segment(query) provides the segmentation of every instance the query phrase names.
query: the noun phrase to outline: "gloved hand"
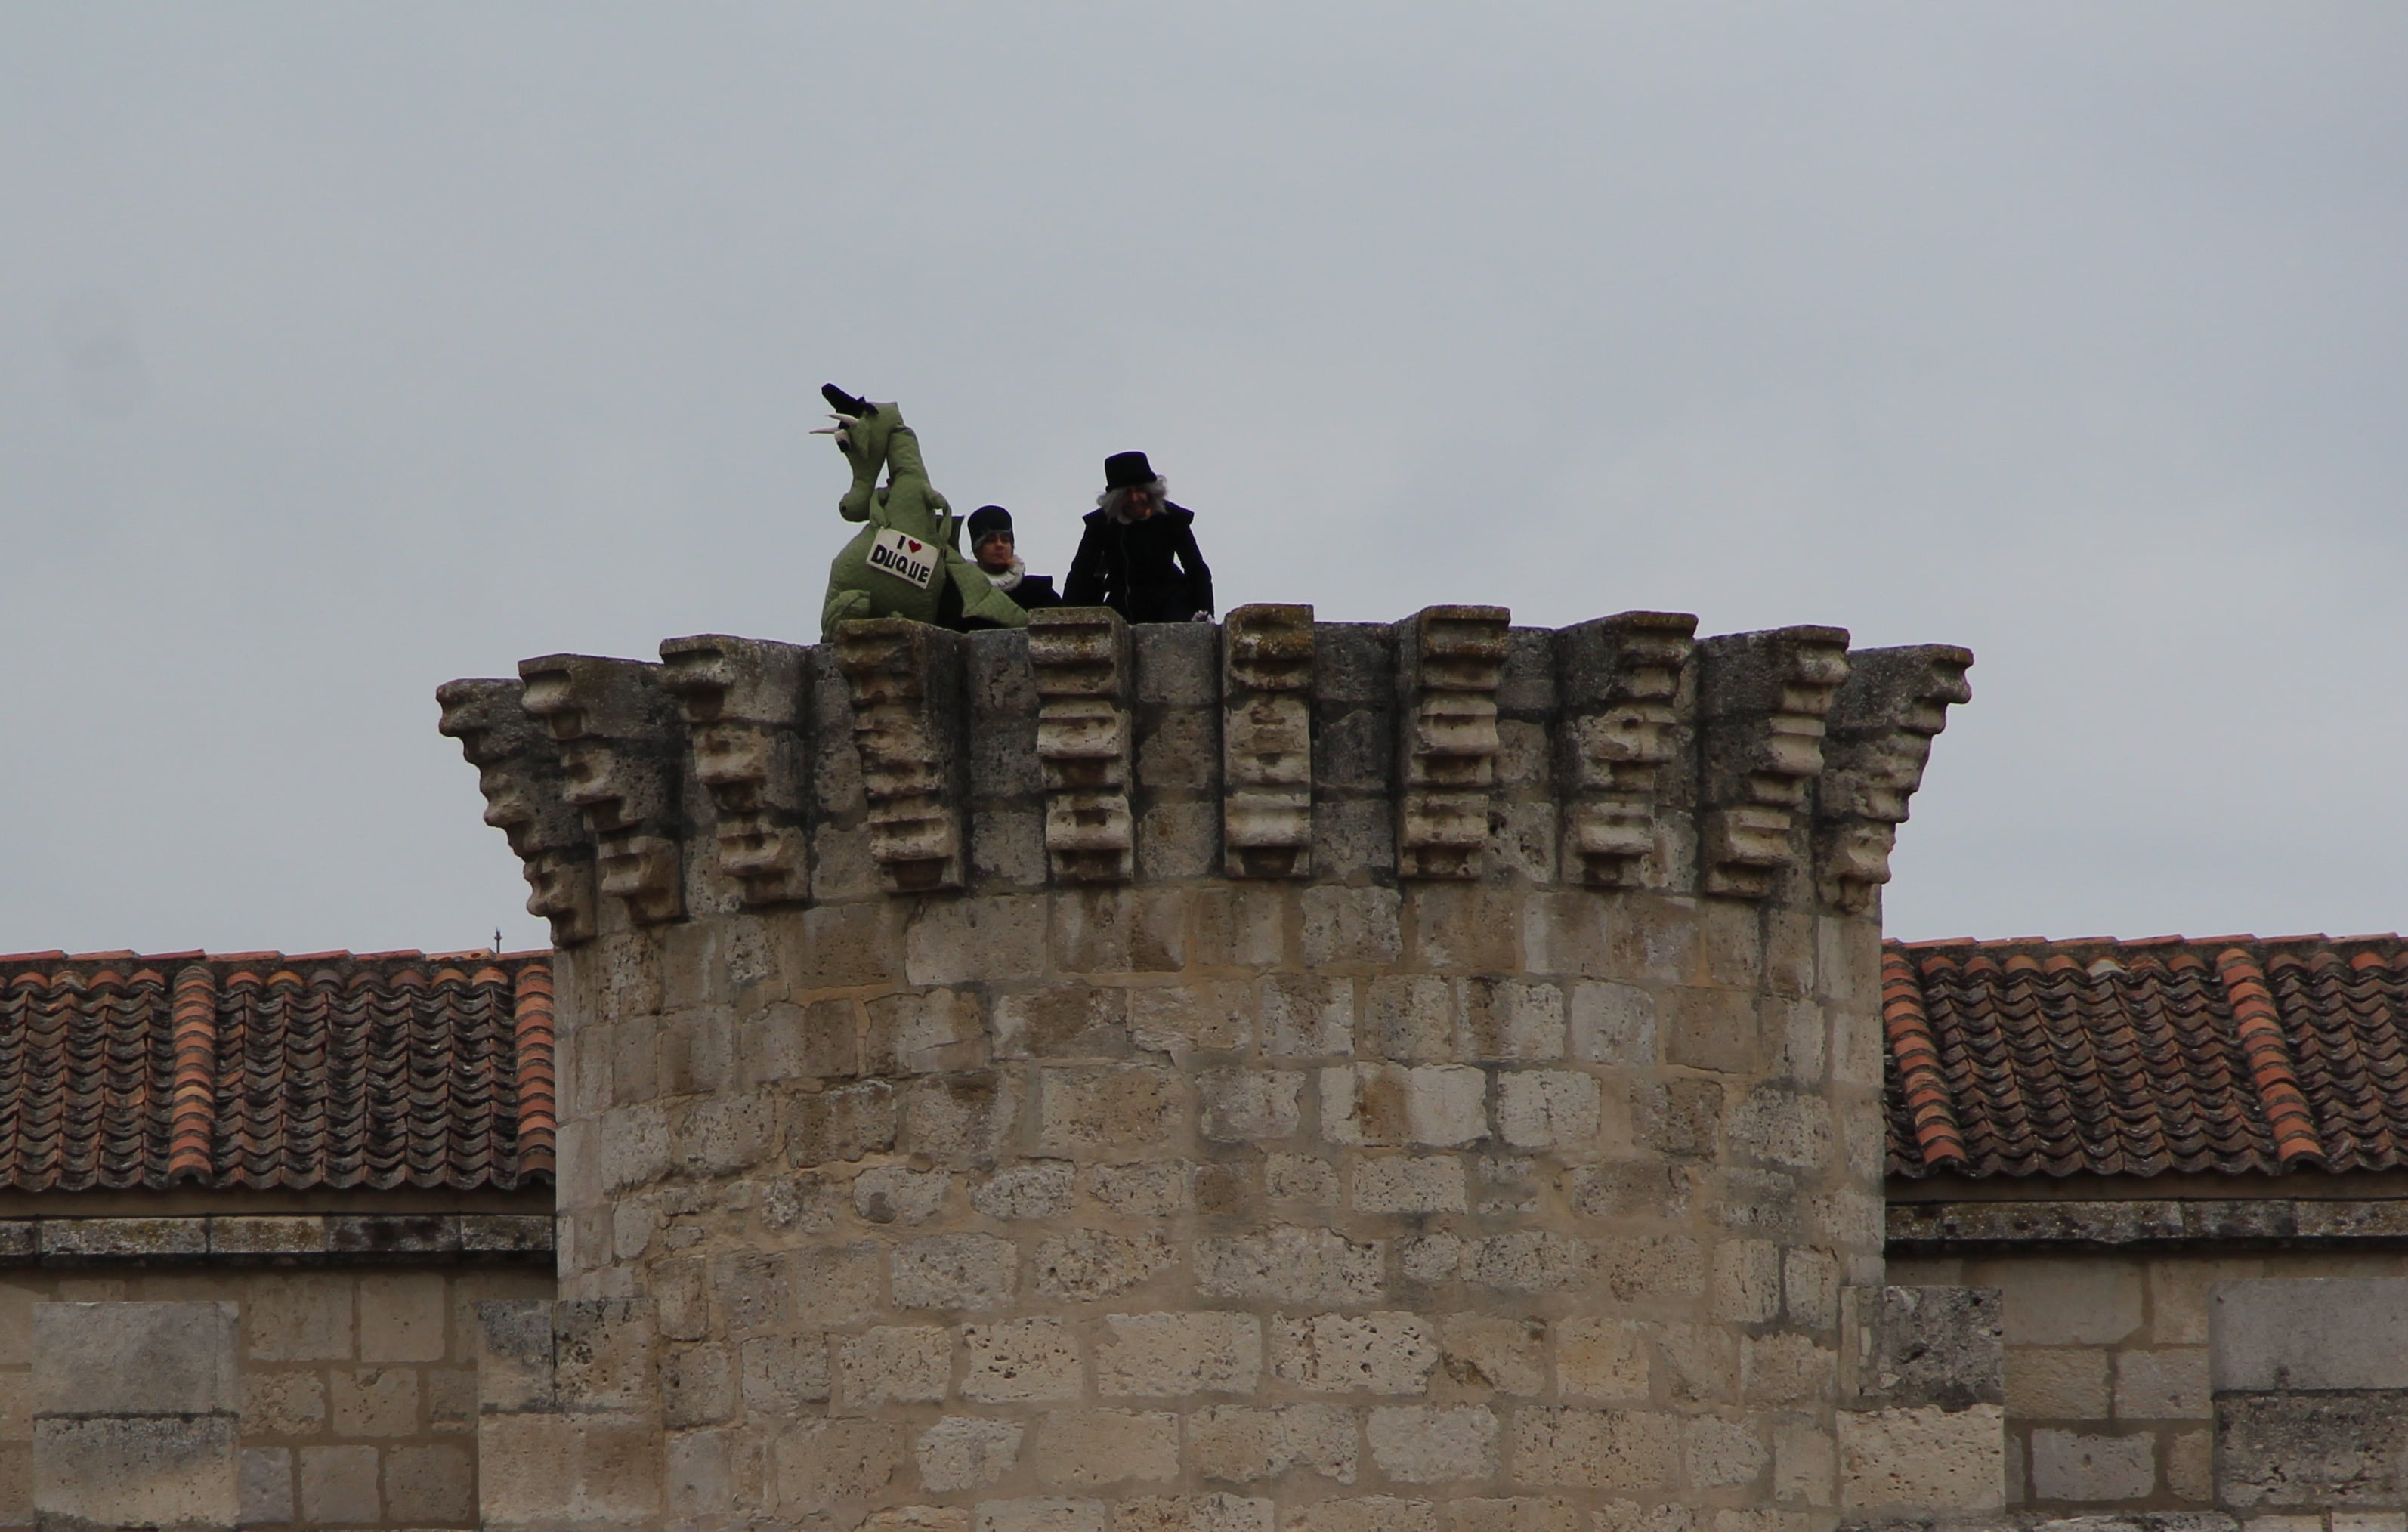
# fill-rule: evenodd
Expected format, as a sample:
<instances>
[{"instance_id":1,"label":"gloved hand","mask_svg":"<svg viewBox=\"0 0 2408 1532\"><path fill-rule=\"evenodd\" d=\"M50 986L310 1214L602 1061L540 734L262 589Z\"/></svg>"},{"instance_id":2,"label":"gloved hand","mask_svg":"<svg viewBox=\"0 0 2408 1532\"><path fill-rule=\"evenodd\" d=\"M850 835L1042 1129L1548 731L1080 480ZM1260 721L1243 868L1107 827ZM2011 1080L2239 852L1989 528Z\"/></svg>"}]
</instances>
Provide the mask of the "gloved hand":
<instances>
[{"instance_id":1,"label":"gloved hand","mask_svg":"<svg viewBox=\"0 0 2408 1532\"><path fill-rule=\"evenodd\" d=\"M1210 611L1198 610L1192 614L1190 621L1196 623L1210 623L1212 620L1212 615Z\"/></svg>"}]
</instances>

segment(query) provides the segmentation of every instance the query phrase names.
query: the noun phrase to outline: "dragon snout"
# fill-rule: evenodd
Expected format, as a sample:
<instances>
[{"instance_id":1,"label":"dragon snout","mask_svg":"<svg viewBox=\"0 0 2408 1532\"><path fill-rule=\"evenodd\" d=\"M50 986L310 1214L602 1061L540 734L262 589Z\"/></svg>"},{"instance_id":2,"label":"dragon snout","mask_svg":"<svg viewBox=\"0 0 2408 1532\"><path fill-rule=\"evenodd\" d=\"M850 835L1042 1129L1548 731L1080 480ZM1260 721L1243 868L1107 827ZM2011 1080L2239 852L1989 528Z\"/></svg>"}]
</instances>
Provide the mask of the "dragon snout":
<instances>
[{"instance_id":1,"label":"dragon snout","mask_svg":"<svg viewBox=\"0 0 2408 1532\"><path fill-rule=\"evenodd\" d=\"M830 418L838 423L828 427L816 428L810 434L832 436L839 449L848 449L851 445L850 428L860 423L859 417L838 414L831 414Z\"/></svg>"}]
</instances>

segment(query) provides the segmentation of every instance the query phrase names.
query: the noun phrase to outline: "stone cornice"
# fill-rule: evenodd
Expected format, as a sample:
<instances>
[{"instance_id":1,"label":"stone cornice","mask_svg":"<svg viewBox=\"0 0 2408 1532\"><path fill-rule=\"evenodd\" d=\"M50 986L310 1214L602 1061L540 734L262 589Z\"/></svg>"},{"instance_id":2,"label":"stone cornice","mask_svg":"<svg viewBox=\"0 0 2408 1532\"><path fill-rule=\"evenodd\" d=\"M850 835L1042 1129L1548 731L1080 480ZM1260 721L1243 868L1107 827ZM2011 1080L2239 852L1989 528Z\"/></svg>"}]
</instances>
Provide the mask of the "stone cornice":
<instances>
[{"instance_id":1,"label":"stone cornice","mask_svg":"<svg viewBox=\"0 0 2408 1532\"><path fill-rule=\"evenodd\" d=\"M2408 1204L2397 1200L2239 1197L2230 1199L1997 1200L1892 1203L1886 1209L1886 1250L1893 1256L2096 1252L2383 1249L2408 1249Z\"/></svg>"},{"instance_id":2,"label":"stone cornice","mask_svg":"<svg viewBox=\"0 0 2408 1532\"><path fill-rule=\"evenodd\" d=\"M50 1217L0 1220L0 1267L189 1265L255 1265L297 1266L513 1262L550 1266L554 1252L554 1222L549 1214L459 1213L337 1213L81 1217Z\"/></svg>"}]
</instances>

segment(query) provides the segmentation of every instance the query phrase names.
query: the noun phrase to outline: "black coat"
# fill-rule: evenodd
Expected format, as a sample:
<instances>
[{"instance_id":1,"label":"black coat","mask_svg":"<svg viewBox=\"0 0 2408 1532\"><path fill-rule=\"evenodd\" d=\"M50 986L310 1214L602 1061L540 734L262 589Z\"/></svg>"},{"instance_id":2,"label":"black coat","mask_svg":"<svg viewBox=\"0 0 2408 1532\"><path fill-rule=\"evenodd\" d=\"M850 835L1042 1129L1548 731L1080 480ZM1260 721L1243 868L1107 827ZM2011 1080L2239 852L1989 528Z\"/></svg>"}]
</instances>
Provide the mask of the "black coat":
<instances>
[{"instance_id":1,"label":"black coat","mask_svg":"<svg viewBox=\"0 0 2408 1532\"><path fill-rule=\"evenodd\" d=\"M1062 598L1054 590L1052 577L1024 575L1021 580L1003 594L1025 610L1032 610L1062 605Z\"/></svg>"},{"instance_id":2,"label":"black coat","mask_svg":"<svg viewBox=\"0 0 2408 1532\"><path fill-rule=\"evenodd\" d=\"M1151 518L1120 523L1100 508L1085 515L1083 538L1066 577L1062 599L1068 606L1110 606L1130 623L1187 622L1197 612L1215 611L1211 574L1192 533L1193 512L1167 502Z\"/></svg>"}]
</instances>

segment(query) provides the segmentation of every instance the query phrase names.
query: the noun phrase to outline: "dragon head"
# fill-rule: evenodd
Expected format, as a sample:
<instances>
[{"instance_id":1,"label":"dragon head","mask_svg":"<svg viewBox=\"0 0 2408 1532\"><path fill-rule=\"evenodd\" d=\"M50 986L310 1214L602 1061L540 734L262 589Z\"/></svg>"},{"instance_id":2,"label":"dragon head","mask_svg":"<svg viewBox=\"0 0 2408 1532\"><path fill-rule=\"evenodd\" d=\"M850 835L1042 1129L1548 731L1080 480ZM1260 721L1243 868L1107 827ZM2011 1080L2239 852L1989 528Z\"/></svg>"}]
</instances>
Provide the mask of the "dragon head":
<instances>
[{"instance_id":1,"label":"dragon head","mask_svg":"<svg viewBox=\"0 0 2408 1532\"><path fill-rule=\"evenodd\" d=\"M922 474L914 434L903 421L897 406L891 402L871 402L827 384L821 391L831 408L834 425L816 429L812 434L832 436L853 471L853 484L839 500L839 511L850 520L862 520L872 505L885 500L886 493L876 488L880 470L888 469L891 476Z\"/></svg>"},{"instance_id":2,"label":"dragon head","mask_svg":"<svg viewBox=\"0 0 2408 1532\"><path fill-rule=\"evenodd\" d=\"M835 425L816 429L810 434L833 436L836 444L857 467L867 464L872 469L883 463L894 428L900 424L899 411L893 403L881 404L850 394L831 384L823 385L821 393L830 406Z\"/></svg>"}]
</instances>

